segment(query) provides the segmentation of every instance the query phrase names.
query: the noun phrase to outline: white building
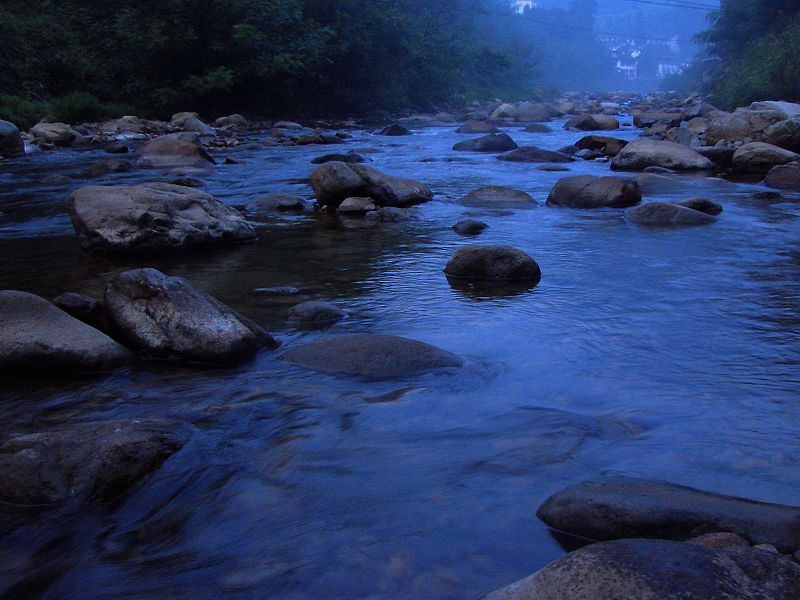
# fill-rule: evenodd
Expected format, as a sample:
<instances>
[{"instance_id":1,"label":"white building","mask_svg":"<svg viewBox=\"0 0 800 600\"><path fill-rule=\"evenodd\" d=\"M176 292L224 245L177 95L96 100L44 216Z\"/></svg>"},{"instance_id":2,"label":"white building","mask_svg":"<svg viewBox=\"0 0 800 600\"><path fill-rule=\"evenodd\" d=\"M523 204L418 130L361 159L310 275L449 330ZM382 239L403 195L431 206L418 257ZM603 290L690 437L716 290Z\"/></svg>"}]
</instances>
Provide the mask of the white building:
<instances>
[{"instance_id":1,"label":"white building","mask_svg":"<svg viewBox=\"0 0 800 600\"><path fill-rule=\"evenodd\" d=\"M514 0L513 5L516 12L522 14L528 9L536 8L537 4L532 0Z\"/></svg>"}]
</instances>

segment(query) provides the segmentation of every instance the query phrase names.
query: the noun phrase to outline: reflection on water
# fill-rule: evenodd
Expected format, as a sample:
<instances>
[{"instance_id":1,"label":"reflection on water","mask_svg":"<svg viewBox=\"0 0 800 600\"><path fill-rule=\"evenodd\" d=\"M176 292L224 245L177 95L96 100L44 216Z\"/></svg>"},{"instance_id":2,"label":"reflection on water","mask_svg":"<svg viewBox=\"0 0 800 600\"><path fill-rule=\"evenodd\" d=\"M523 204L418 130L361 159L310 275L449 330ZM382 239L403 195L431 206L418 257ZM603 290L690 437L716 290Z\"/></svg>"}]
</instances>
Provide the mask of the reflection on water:
<instances>
[{"instance_id":1,"label":"reflection on water","mask_svg":"<svg viewBox=\"0 0 800 600\"><path fill-rule=\"evenodd\" d=\"M526 191L542 204L555 180L565 175L484 156L461 156L449 149L460 138L449 128L429 128L399 142L357 133L351 145L373 147L370 166L426 181L436 193L434 202L410 210L410 220L363 228L303 215L258 214L259 243L218 250L150 259L110 259L85 255L73 235L62 201L101 153L60 151L2 163L0 179L0 283L51 297L66 290L100 295L106 282L120 270L148 265L189 279L278 335L284 348L234 368L216 369L153 364L88 380L7 382L0 396L0 431L24 432L77 420L158 416L187 421L196 431L190 443L115 505L102 507L66 506L44 511L7 510L0 514L0 589L11 597L82 598L90 585L100 597L473 598L530 573L564 552L534 514L547 495L568 484L605 473L652 477L767 501L800 504L800 470L796 450L800 418L800 257L797 198L753 199L757 187L684 176L653 199L675 199L703 195L725 206L718 223L701 229L648 231L625 224L618 211L529 210L479 211L454 204L460 196L481 185L509 185ZM324 335L366 332L402 335L437 345L466 359L464 370L382 382L318 374L278 360L283 349ZM309 196L310 158L326 153L326 148L300 147L235 152L241 164L218 166L203 188L236 207L275 191ZM452 287L441 271L454 248L475 242L518 246L542 266L543 280L534 289L490 294ZM309 298L334 301L350 315L327 332L296 332L285 323L290 306ZM529 134L511 131L517 142L556 149L576 140L574 133ZM479 238L460 238L449 227L467 215L477 215L490 226ZM104 176L103 183L158 179L154 170ZM573 173L606 174L608 165L592 162L569 165ZM41 179L54 173L71 176L71 183L44 186ZM255 289L279 287L292 293L258 293Z\"/></svg>"}]
</instances>

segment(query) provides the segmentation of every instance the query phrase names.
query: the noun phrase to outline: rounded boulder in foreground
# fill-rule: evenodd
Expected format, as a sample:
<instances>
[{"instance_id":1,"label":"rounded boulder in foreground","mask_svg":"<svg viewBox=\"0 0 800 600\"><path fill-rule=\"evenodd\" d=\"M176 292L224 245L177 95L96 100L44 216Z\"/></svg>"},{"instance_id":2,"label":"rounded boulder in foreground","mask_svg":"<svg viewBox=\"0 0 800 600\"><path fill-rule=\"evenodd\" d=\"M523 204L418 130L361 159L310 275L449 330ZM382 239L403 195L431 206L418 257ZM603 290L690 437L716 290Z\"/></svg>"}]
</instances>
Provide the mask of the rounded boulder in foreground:
<instances>
[{"instance_id":1,"label":"rounded boulder in foreground","mask_svg":"<svg viewBox=\"0 0 800 600\"><path fill-rule=\"evenodd\" d=\"M352 335L323 338L288 351L282 358L298 365L324 372L372 377L392 377L416 374L441 368L460 367L464 362L453 354L433 346L415 340L389 335L367 334Z\"/></svg>"},{"instance_id":2,"label":"rounded boulder in foreground","mask_svg":"<svg viewBox=\"0 0 800 600\"><path fill-rule=\"evenodd\" d=\"M535 284L541 280L541 269L534 259L524 252L513 247L496 245L470 245L458 249L450 258L444 270L448 278L496 283L504 283L523 282Z\"/></svg>"}]
</instances>

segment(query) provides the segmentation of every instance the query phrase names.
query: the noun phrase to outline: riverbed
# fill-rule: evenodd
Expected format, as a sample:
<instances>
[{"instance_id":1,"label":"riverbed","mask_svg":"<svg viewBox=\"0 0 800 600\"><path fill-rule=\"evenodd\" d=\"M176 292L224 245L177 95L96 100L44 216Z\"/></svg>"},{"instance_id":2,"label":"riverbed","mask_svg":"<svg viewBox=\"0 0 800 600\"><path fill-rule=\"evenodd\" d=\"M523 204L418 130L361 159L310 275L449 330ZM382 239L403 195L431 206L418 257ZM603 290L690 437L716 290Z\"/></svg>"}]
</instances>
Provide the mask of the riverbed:
<instances>
[{"instance_id":1,"label":"riverbed","mask_svg":"<svg viewBox=\"0 0 800 600\"><path fill-rule=\"evenodd\" d=\"M694 175L673 176L671 187L644 194L646 200L671 200L702 196L722 204L724 211L713 225L681 229L646 229L624 222L622 211L545 208L547 194L560 177L578 174L608 175L609 164L587 160L568 165L569 173L539 171L535 165L497 161L495 156L451 151L454 143L468 138L451 125L416 129L413 136L383 137L357 130L345 146L306 146L211 152L240 162L213 167L201 189L238 208L270 193L287 192L310 198L310 159L333 151L370 149L368 166L423 181L434 191L434 201L412 208L403 222L367 225L359 219L337 221L319 216L310 206L301 214L245 213L258 226L258 243L144 259L95 257L81 250L63 202L71 190L87 183L119 184L170 179L154 169L85 178L86 167L109 156L100 151L68 150L36 153L0 163L0 285L52 298L65 290L99 296L111 276L144 265L184 277L271 331L283 345L233 369L144 362L99 378L5 382L0 393L0 434L24 433L74 421L165 416L191 424L194 436L183 449L112 505L0 511L0 593L10 597L79 598L474 598L528 575L581 542L554 536L534 514L548 495L574 482L610 474L662 479L724 494L786 504L800 505L800 268L800 197L756 198L766 188ZM285 349L319 337L346 333L385 333L421 340L461 356L464 369L386 381L321 374L278 360ZM534 289L505 293L453 289L441 271L455 248L472 243L512 245L535 257L544 275ZM498 211L461 207L456 200L483 185L503 185L527 191L541 204L535 209ZM334 302L349 315L326 332L298 332L286 323L289 307L312 298ZM504 128L517 142L555 150L583 136L554 122L551 133L524 133L521 126ZM490 225L478 238L459 237L450 226L468 216ZM54 174L71 176L71 183L47 185L41 179ZM640 131L627 126L611 135L634 140Z\"/></svg>"}]
</instances>

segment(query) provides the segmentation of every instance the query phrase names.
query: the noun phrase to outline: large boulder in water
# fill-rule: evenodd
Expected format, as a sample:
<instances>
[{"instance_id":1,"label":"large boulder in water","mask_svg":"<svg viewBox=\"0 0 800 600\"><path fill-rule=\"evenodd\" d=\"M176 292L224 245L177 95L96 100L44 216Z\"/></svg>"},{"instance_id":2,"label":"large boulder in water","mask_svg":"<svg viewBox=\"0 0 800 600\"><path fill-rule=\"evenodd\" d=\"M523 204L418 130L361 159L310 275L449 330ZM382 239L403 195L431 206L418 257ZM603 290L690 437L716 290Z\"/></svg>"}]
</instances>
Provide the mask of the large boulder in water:
<instances>
[{"instance_id":1,"label":"large boulder in water","mask_svg":"<svg viewBox=\"0 0 800 600\"><path fill-rule=\"evenodd\" d=\"M757 548L730 546L715 548L698 543L640 539L626 539L591 545L563 556L533 575L485 596L484 600L763 600L792 600L800 597L800 566L787 557Z\"/></svg>"},{"instance_id":2,"label":"large boulder in water","mask_svg":"<svg viewBox=\"0 0 800 600\"><path fill-rule=\"evenodd\" d=\"M224 127L241 128L249 127L249 122L242 114L232 114L232 115L220 117L215 120L214 126L220 128Z\"/></svg>"},{"instance_id":3,"label":"large boulder in water","mask_svg":"<svg viewBox=\"0 0 800 600\"><path fill-rule=\"evenodd\" d=\"M453 147L453 150L460 151L483 152L505 152L514 149L518 147L512 138L506 134L502 133L491 134L478 138L456 143Z\"/></svg>"},{"instance_id":4,"label":"large boulder in water","mask_svg":"<svg viewBox=\"0 0 800 600\"><path fill-rule=\"evenodd\" d=\"M523 191L511 188L499 186L486 186L474 190L459 200L459 204L469 207L511 209L518 208L534 208L538 205L533 198L527 193Z\"/></svg>"},{"instance_id":5,"label":"large boulder in water","mask_svg":"<svg viewBox=\"0 0 800 600\"><path fill-rule=\"evenodd\" d=\"M795 117L790 119L784 120L776 123L767 128L764 133L764 142L795 152L800 152L800 117Z\"/></svg>"},{"instance_id":6,"label":"large boulder in water","mask_svg":"<svg viewBox=\"0 0 800 600\"><path fill-rule=\"evenodd\" d=\"M83 141L82 136L68 125L63 123L39 123L30 130L31 134L38 143L43 144L51 144L61 147L66 147L75 145Z\"/></svg>"},{"instance_id":7,"label":"large boulder in water","mask_svg":"<svg viewBox=\"0 0 800 600\"><path fill-rule=\"evenodd\" d=\"M14 505L37 506L73 500L86 501L111 501L148 474L159 468L166 459L181 448L188 441L189 431L176 421L149 419L137 419L78 423L51 430L6 438L0 445L0 501Z\"/></svg>"},{"instance_id":8,"label":"large boulder in water","mask_svg":"<svg viewBox=\"0 0 800 600\"><path fill-rule=\"evenodd\" d=\"M346 313L334 304L322 301L306 301L294 306L289 310L288 319L289 323L297 328L307 330L322 329L331 326L345 317Z\"/></svg>"},{"instance_id":9,"label":"large boulder in water","mask_svg":"<svg viewBox=\"0 0 800 600\"><path fill-rule=\"evenodd\" d=\"M800 155L790 151L767 143L754 142L743 145L737 149L733 156L733 165L736 170L740 172L751 173L766 173L773 167L793 162L800 161Z\"/></svg>"},{"instance_id":10,"label":"large boulder in water","mask_svg":"<svg viewBox=\"0 0 800 600\"><path fill-rule=\"evenodd\" d=\"M239 212L200 190L166 183L148 183L132 186L87 186L77 189L68 197L67 204L74 227L84 247L93 250L116 252L145 252L163 249L192 247L250 241L256 238L256 232Z\"/></svg>"},{"instance_id":11,"label":"large boulder in water","mask_svg":"<svg viewBox=\"0 0 800 600\"><path fill-rule=\"evenodd\" d=\"M106 288L104 299L108 314L119 334L132 346L156 358L177 358L189 361L216 364L233 364L252 355L261 347L274 348L279 344L260 327L180 277L170 277L154 269L146 268L123 272L115 277Z\"/></svg>"},{"instance_id":12,"label":"large boulder in water","mask_svg":"<svg viewBox=\"0 0 800 600\"><path fill-rule=\"evenodd\" d=\"M14 124L8 121L0 120L0 157L8 158L24 154L25 148L20 132Z\"/></svg>"},{"instance_id":13,"label":"large boulder in water","mask_svg":"<svg viewBox=\"0 0 800 600\"><path fill-rule=\"evenodd\" d=\"M765 185L772 188L796 192L800 192L800 164L788 164L774 167L769 172L765 180Z\"/></svg>"},{"instance_id":14,"label":"large boulder in water","mask_svg":"<svg viewBox=\"0 0 800 600\"><path fill-rule=\"evenodd\" d=\"M368 197L373 199L377 205L384 207L394 207L403 208L428 201L433 197L428 187L418 181L389 175L367 166L334 161L323 164L315 169L311 174L310 181L315 193L317 201L322 204L336 206L348 197Z\"/></svg>"},{"instance_id":15,"label":"large boulder in water","mask_svg":"<svg viewBox=\"0 0 800 600\"><path fill-rule=\"evenodd\" d=\"M581 150L589 150L599 152L605 156L610 157L616 156L629 142L625 140L607 136L595 135L590 135L582 138L575 143L575 147Z\"/></svg>"},{"instance_id":16,"label":"large boulder in water","mask_svg":"<svg viewBox=\"0 0 800 600\"><path fill-rule=\"evenodd\" d=\"M545 163L563 163L572 162L575 160L570 156L561 152L547 150L534 146L523 146L497 156L498 160L514 162Z\"/></svg>"},{"instance_id":17,"label":"large boulder in water","mask_svg":"<svg viewBox=\"0 0 800 600\"><path fill-rule=\"evenodd\" d=\"M736 533L754 544L770 544L784 552L793 552L800 547L800 507L784 506L717 494L665 482L623 477L608 477L578 483L554 494L539 509L536 514L552 528L596 540L604 540L631 537L648 537L686 540L705 533L721 531Z\"/></svg>"},{"instance_id":18,"label":"large boulder in water","mask_svg":"<svg viewBox=\"0 0 800 600\"><path fill-rule=\"evenodd\" d=\"M448 261L444 271L448 278L498 283L505 283L522 282L536 284L541 280L541 269L534 259L524 252L510 246L488 245L471 245L459 248Z\"/></svg>"},{"instance_id":19,"label":"large boulder in water","mask_svg":"<svg viewBox=\"0 0 800 600\"><path fill-rule=\"evenodd\" d=\"M456 133L463 134L485 134L498 133L499 131L497 127L488 121L479 121L471 120L466 122L456 130Z\"/></svg>"},{"instance_id":20,"label":"large boulder in water","mask_svg":"<svg viewBox=\"0 0 800 600\"><path fill-rule=\"evenodd\" d=\"M715 218L707 213L674 203L662 202L651 202L629 209L625 214L625 218L630 222L638 225L656 227L685 226L693 226L709 224L715 222Z\"/></svg>"},{"instance_id":21,"label":"large boulder in water","mask_svg":"<svg viewBox=\"0 0 800 600\"><path fill-rule=\"evenodd\" d=\"M376 377L395 377L415 374L436 369L462 366L462 360L449 352L421 342L391 335L358 334L323 338L290 350L284 355L284 359L302 366L325 372Z\"/></svg>"},{"instance_id":22,"label":"large boulder in water","mask_svg":"<svg viewBox=\"0 0 800 600\"><path fill-rule=\"evenodd\" d=\"M712 161L686 146L674 142L642 139L631 142L621 149L612 161L611 168L618 170L631 170L640 171L652 166L666 168L674 170L696 170L713 169L715 165Z\"/></svg>"},{"instance_id":23,"label":"large boulder in water","mask_svg":"<svg viewBox=\"0 0 800 600\"><path fill-rule=\"evenodd\" d=\"M612 116L599 114L594 115L586 114L582 114L574 117L565 123L564 128L569 129L575 129L585 131L608 130L614 130L619 129L619 121Z\"/></svg>"},{"instance_id":24,"label":"large boulder in water","mask_svg":"<svg viewBox=\"0 0 800 600\"><path fill-rule=\"evenodd\" d=\"M216 161L198 144L196 136L190 133L185 134L171 134L158 137L145 143L137 150L136 155L142 166L161 168L186 167L193 167L200 168L207 167Z\"/></svg>"},{"instance_id":25,"label":"large boulder in water","mask_svg":"<svg viewBox=\"0 0 800 600\"><path fill-rule=\"evenodd\" d=\"M33 373L43 377L55 373L86 373L106 371L117 368L131 358L126 349L99 331L71 316L48 301L36 295L21 291L5 290L0 292L0 371L5 377L24 371Z\"/></svg>"},{"instance_id":26,"label":"large boulder in water","mask_svg":"<svg viewBox=\"0 0 800 600\"><path fill-rule=\"evenodd\" d=\"M561 178L552 189L547 200L547 206L555 206L586 209L597 208L622 208L637 205L642 198L638 184L632 180L615 177L597 177L589 175Z\"/></svg>"}]
</instances>

